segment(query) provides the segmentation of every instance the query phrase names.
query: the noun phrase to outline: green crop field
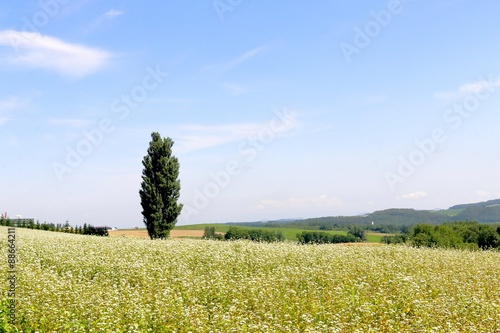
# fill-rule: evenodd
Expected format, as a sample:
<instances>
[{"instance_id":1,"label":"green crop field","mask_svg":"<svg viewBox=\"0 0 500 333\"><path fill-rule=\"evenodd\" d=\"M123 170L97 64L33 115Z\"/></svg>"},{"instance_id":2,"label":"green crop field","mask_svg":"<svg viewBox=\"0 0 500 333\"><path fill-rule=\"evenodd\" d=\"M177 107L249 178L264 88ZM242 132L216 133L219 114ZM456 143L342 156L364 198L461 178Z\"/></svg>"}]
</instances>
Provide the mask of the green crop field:
<instances>
[{"instance_id":1,"label":"green crop field","mask_svg":"<svg viewBox=\"0 0 500 333\"><path fill-rule=\"evenodd\" d=\"M122 237L110 238L21 229L17 229L16 325L10 327L5 320L7 279L2 279L3 307L0 311L0 332L272 332L500 332L500 252L472 252L414 248L397 246L300 245L290 242L268 244L242 241L226 242L185 239L160 241ZM0 250L7 266L7 227L0 229Z\"/></svg>"},{"instance_id":2,"label":"green crop field","mask_svg":"<svg viewBox=\"0 0 500 333\"><path fill-rule=\"evenodd\" d=\"M236 226L237 228L252 229L260 229L276 231L281 231L285 239L292 241L297 241L296 235L304 231L319 231L321 230L299 229L295 228L279 227L258 227L240 226ZM177 226L173 230L202 230L206 227L215 227L217 232L226 232L232 226L225 224L199 224L195 225ZM379 243L381 239L381 235L376 233L369 233L369 231L366 235L367 237L367 241L373 243ZM337 234L346 235L347 231L330 230L328 231L321 231L331 234Z\"/></svg>"}]
</instances>

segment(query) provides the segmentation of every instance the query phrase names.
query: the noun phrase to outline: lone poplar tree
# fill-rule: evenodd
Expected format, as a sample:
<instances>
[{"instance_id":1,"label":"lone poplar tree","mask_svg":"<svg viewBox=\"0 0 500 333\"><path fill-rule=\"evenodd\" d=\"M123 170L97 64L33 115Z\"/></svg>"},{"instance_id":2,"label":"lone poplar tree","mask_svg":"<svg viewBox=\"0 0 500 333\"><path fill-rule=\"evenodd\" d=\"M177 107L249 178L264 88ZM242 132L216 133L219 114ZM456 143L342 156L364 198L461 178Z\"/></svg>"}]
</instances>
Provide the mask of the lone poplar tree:
<instances>
[{"instance_id":1,"label":"lone poplar tree","mask_svg":"<svg viewBox=\"0 0 500 333\"><path fill-rule=\"evenodd\" d=\"M139 192L141 198L141 202L143 219L151 239L164 239L169 237L170 232L173 228L182 209L182 205L177 202L180 194L179 165L178 159L172 155L172 148L174 141L170 138L162 138L158 132L151 133L152 140L149 145L147 153L142 162L143 166L141 189Z\"/></svg>"}]
</instances>

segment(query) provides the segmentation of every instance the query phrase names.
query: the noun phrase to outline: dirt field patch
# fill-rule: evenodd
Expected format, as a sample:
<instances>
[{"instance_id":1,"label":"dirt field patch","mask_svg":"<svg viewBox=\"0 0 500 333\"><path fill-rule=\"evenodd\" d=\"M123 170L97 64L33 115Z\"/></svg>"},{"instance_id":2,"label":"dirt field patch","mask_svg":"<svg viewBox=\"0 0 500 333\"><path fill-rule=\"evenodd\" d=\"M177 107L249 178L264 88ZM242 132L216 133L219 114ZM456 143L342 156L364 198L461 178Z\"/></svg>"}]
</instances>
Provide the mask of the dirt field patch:
<instances>
[{"instance_id":1,"label":"dirt field patch","mask_svg":"<svg viewBox=\"0 0 500 333\"><path fill-rule=\"evenodd\" d=\"M143 229L139 229L135 230L134 229L130 230L113 230L108 232L111 237L124 237L145 238L149 238L147 230ZM202 230L172 230L170 234L171 239L172 238L193 237L197 237L201 238L205 232Z\"/></svg>"},{"instance_id":2,"label":"dirt field patch","mask_svg":"<svg viewBox=\"0 0 500 333\"><path fill-rule=\"evenodd\" d=\"M355 243L339 243L333 244L331 245L338 246L385 246L385 244L381 243L374 243L362 242L359 242Z\"/></svg>"},{"instance_id":3,"label":"dirt field patch","mask_svg":"<svg viewBox=\"0 0 500 333\"><path fill-rule=\"evenodd\" d=\"M378 236L394 236L397 234L391 233L386 233L372 232L368 232L366 233L371 235Z\"/></svg>"}]
</instances>

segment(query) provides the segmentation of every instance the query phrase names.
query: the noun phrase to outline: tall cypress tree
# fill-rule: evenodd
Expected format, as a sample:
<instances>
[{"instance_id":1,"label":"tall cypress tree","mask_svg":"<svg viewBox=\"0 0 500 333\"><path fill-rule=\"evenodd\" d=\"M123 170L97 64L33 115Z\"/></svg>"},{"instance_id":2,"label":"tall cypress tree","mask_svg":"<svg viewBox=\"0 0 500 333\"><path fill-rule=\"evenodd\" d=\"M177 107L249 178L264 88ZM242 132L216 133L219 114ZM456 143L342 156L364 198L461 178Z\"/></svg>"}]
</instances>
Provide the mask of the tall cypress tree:
<instances>
[{"instance_id":1,"label":"tall cypress tree","mask_svg":"<svg viewBox=\"0 0 500 333\"><path fill-rule=\"evenodd\" d=\"M172 148L174 141L170 138L162 138L158 132L151 133L152 140L149 145L147 153L142 162L143 166L141 189L139 192L141 201L143 219L151 239L164 239L169 237L170 232L173 228L182 209L182 205L177 202L180 195L179 164L178 159L172 155Z\"/></svg>"}]
</instances>

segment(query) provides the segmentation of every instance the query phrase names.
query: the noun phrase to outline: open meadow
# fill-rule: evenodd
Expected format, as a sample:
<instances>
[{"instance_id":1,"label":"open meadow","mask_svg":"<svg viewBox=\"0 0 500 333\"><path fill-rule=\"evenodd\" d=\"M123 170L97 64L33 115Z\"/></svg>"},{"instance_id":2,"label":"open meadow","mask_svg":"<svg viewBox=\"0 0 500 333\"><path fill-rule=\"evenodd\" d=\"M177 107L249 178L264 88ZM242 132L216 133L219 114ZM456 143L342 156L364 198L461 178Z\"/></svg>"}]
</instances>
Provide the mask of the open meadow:
<instances>
[{"instance_id":1,"label":"open meadow","mask_svg":"<svg viewBox=\"0 0 500 333\"><path fill-rule=\"evenodd\" d=\"M489 251L465 251L413 248L402 246L357 246L331 245L303 246L290 242L266 244L243 241L225 242L184 239L153 241L139 238L87 236L16 228L17 249L16 326L8 328L5 320L0 320L6 331L47 332L500 332L500 253ZM7 228L0 227L1 253L7 254ZM2 279L3 307L8 287L6 279Z\"/></svg>"},{"instance_id":2,"label":"open meadow","mask_svg":"<svg viewBox=\"0 0 500 333\"><path fill-rule=\"evenodd\" d=\"M205 227L214 227L217 233L226 233L232 225L222 224L197 224L195 225L176 226L171 232L171 238L202 238ZM317 230L280 227L266 227L236 226L239 228L251 230L256 229L281 232L286 240L293 241L297 241L297 234L298 234L304 231L317 231ZM110 231L109 233L111 237L121 236L128 237L149 238L147 231L144 227L140 229L127 229ZM380 243L381 237L389 234L383 234L375 232L367 232L366 234L367 242L374 243ZM324 232L330 234L347 235L347 231L335 230L323 231Z\"/></svg>"}]
</instances>

